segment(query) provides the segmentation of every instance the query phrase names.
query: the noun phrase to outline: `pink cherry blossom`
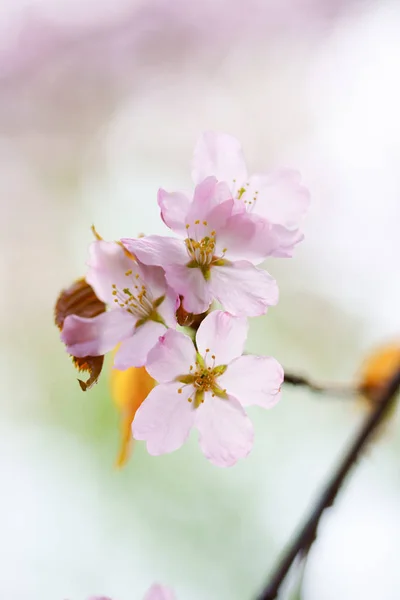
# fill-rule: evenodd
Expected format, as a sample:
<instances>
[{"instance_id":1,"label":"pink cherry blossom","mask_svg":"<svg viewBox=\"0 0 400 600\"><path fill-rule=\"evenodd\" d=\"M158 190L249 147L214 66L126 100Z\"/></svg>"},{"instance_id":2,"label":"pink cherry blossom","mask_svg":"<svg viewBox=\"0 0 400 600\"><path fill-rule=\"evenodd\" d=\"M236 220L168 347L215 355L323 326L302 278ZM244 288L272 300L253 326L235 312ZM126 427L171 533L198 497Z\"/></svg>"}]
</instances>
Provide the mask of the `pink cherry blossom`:
<instances>
[{"instance_id":1,"label":"pink cherry blossom","mask_svg":"<svg viewBox=\"0 0 400 600\"><path fill-rule=\"evenodd\" d=\"M170 588L156 584L154 584L148 591L145 596L143 600L175 600L175 596L173 592Z\"/></svg>"},{"instance_id":2,"label":"pink cherry blossom","mask_svg":"<svg viewBox=\"0 0 400 600\"><path fill-rule=\"evenodd\" d=\"M265 313L268 307L278 302L278 290L275 280L265 271L255 267L253 263L258 263L271 253L276 243L269 223L264 220L251 219L243 207L238 208L225 184L217 181L215 177L209 177L196 186L193 199L189 200L185 194L159 191L158 200L164 222L176 233L185 239L156 236L134 239L126 238L122 240L124 246L145 264L163 266L167 281L177 294L183 296L183 306L188 312L199 313L207 310L213 300L218 300L226 310L237 316L257 316Z\"/></svg>"},{"instance_id":3,"label":"pink cherry blossom","mask_svg":"<svg viewBox=\"0 0 400 600\"><path fill-rule=\"evenodd\" d=\"M248 355L242 355L248 331L247 319L240 317L235 317L226 312L214 311L205 318L197 331L196 340L197 349L189 337L175 330L168 330L149 354L146 369L159 383L150 393L137 412L132 426L134 438L147 441L148 452L154 456L175 451L183 445L193 427L198 430L200 446L205 456L215 465L225 467L233 465L251 451L253 444L253 426L243 407L253 405L269 408L279 400L283 374L282 368L274 358Z\"/></svg>"},{"instance_id":4,"label":"pink cherry blossom","mask_svg":"<svg viewBox=\"0 0 400 600\"><path fill-rule=\"evenodd\" d=\"M175 600L175 596L172 590L168 587L162 586L158 584L154 584L147 592L142 600ZM111 600L111 598L103 596L95 596L88 599L89 600Z\"/></svg>"},{"instance_id":5,"label":"pink cherry blossom","mask_svg":"<svg viewBox=\"0 0 400 600\"><path fill-rule=\"evenodd\" d=\"M230 135L212 132L206 132L200 138L195 147L192 169L193 180L196 184L208 177L213 175L220 181L226 182L233 197L241 202L250 214L259 216L273 225L273 231L278 240L277 246L272 250L271 255L283 257L292 255L294 247L303 237L300 229L301 220L308 208L310 202L309 191L300 184L300 176L298 172L288 169L284 169L266 174L256 174L249 177L239 141Z\"/></svg>"},{"instance_id":6,"label":"pink cherry blossom","mask_svg":"<svg viewBox=\"0 0 400 600\"><path fill-rule=\"evenodd\" d=\"M122 370L132 366L141 366L145 364L148 353L168 327L176 327L175 315L178 299L176 295L167 285L163 270L158 267L144 265L130 256L119 243L100 240L91 243L86 279L101 300L109 305L110 310L92 318L86 318L73 315L66 317L61 334L61 338L67 346L67 351L72 355L78 357L103 355L121 343L115 357L115 366Z\"/></svg>"}]
</instances>

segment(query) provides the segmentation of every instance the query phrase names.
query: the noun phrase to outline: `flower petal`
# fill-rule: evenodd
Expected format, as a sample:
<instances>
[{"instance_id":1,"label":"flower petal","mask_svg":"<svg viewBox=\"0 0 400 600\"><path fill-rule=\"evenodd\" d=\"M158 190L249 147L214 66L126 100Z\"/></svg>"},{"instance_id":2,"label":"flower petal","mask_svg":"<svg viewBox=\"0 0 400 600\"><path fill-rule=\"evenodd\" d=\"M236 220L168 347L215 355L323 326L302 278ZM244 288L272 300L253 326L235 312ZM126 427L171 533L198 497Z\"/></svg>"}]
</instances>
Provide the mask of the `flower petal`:
<instances>
[{"instance_id":1,"label":"flower petal","mask_svg":"<svg viewBox=\"0 0 400 600\"><path fill-rule=\"evenodd\" d=\"M186 334L170 329L160 338L158 342L149 354L146 369L155 380L162 383L170 382L180 375L187 375L190 371L190 366L194 366L196 359L196 353L194 345L191 339Z\"/></svg>"},{"instance_id":2,"label":"flower petal","mask_svg":"<svg viewBox=\"0 0 400 600\"><path fill-rule=\"evenodd\" d=\"M121 241L125 247L131 252L142 262L147 265L161 266L164 267L173 264L183 264L187 263L189 259L184 242L175 238L153 235L140 238L123 238Z\"/></svg>"},{"instance_id":3,"label":"flower petal","mask_svg":"<svg viewBox=\"0 0 400 600\"><path fill-rule=\"evenodd\" d=\"M165 295L167 288L167 284L165 276L165 272L163 268L156 266L152 266L145 264L138 260L137 263L139 275L149 289L154 299L158 298Z\"/></svg>"},{"instance_id":4,"label":"flower petal","mask_svg":"<svg viewBox=\"0 0 400 600\"><path fill-rule=\"evenodd\" d=\"M248 455L252 448L254 434L252 424L239 402L229 395L227 399L213 397L208 393L203 404L197 409L195 425L199 432L199 444L205 456L214 464L221 467L228 467L234 465L239 459Z\"/></svg>"},{"instance_id":5,"label":"flower petal","mask_svg":"<svg viewBox=\"0 0 400 600\"><path fill-rule=\"evenodd\" d=\"M192 202L186 218L186 223L192 227L196 221L200 221L200 226L205 219L206 219L208 214L219 204L219 195L216 177L207 177L196 186Z\"/></svg>"},{"instance_id":6,"label":"flower petal","mask_svg":"<svg viewBox=\"0 0 400 600\"><path fill-rule=\"evenodd\" d=\"M248 332L248 325L246 317L235 317L226 312L220 311L213 311L203 320L196 334L196 340L198 351L204 357L208 348L209 350L208 355L215 355L215 365L225 365L229 363L234 359L242 355L244 348Z\"/></svg>"},{"instance_id":7,"label":"flower petal","mask_svg":"<svg viewBox=\"0 0 400 600\"><path fill-rule=\"evenodd\" d=\"M186 311L191 313L198 314L207 310L211 303L212 299L209 282L205 280L204 276L199 268L192 268L185 265L175 265L166 267L166 275L167 281L170 286L175 292L183 297L183 306Z\"/></svg>"},{"instance_id":8,"label":"flower petal","mask_svg":"<svg viewBox=\"0 0 400 600\"><path fill-rule=\"evenodd\" d=\"M208 131L204 133L197 142L195 147L192 168L192 177L195 183L198 183L213 174L220 181L225 181L234 189L241 186L247 177L247 171L240 143L236 138L226 134Z\"/></svg>"},{"instance_id":9,"label":"flower petal","mask_svg":"<svg viewBox=\"0 0 400 600\"><path fill-rule=\"evenodd\" d=\"M274 239L273 248L269 255L274 257L285 258L289 258L293 256L295 246L304 239L304 236L299 229L291 230L279 225L272 225L271 230L271 239Z\"/></svg>"},{"instance_id":10,"label":"flower petal","mask_svg":"<svg viewBox=\"0 0 400 600\"><path fill-rule=\"evenodd\" d=\"M126 285L126 278L125 273L129 270L136 272L137 264L133 259L128 257L121 246L115 242L107 242L103 240L97 240L89 246L89 258L87 263L89 268L86 276L86 280L93 288L97 296L106 303L112 304L113 300L112 292L113 290L112 285L115 284L118 288L123 289Z\"/></svg>"},{"instance_id":11,"label":"flower petal","mask_svg":"<svg viewBox=\"0 0 400 600\"><path fill-rule=\"evenodd\" d=\"M256 220L245 212L239 214L235 214L229 217L217 232L216 247L216 255L223 255L230 260L252 260L254 259L263 260L266 256L260 244L260 250L253 242L258 229L265 229L267 226L266 221ZM262 233L257 237L263 237Z\"/></svg>"},{"instance_id":12,"label":"flower petal","mask_svg":"<svg viewBox=\"0 0 400 600\"><path fill-rule=\"evenodd\" d=\"M276 282L266 271L256 268L249 261L238 261L233 263L229 263L224 266L214 266L211 271L210 285L211 293L223 306L230 313L237 316L258 316L266 313L268 307L276 304L279 296L278 289Z\"/></svg>"},{"instance_id":13,"label":"flower petal","mask_svg":"<svg viewBox=\"0 0 400 600\"><path fill-rule=\"evenodd\" d=\"M166 331L165 326L160 323L149 320L138 327L134 329L133 333L130 338L125 340L117 351L115 356L114 363L115 368L122 370L132 367L145 366L149 352L157 344L159 337L163 335Z\"/></svg>"},{"instance_id":14,"label":"flower petal","mask_svg":"<svg viewBox=\"0 0 400 600\"><path fill-rule=\"evenodd\" d=\"M66 345L68 353L76 357L95 356L103 355L112 350L121 341L131 336L135 325L135 318L124 310L115 309L111 311L103 313L93 318L85 318L74 315L70 315L66 317L61 334L61 339Z\"/></svg>"},{"instance_id":15,"label":"flower petal","mask_svg":"<svg viewBox=\"0 0 400 600\"><path fill-rule=\"evenodd\" d=\"M163 302L159 305L157 309L157 313L161 316L167 326L172 328L176 328L177 322L176 316L176 312L178 308L180 303L179 296L171 289L173 288L168 287Z\"/></svg>"},{"instance_id":16,"label":"flower petal","mask_svg":"<svg viewBox=\"0 0 400 600\"><path fill-rule=\"evenodd\" d=\"M170 588L165 587L158 584L154 584L148 591L145 596L143 600L175 600L175 596L173 592Z\"/></svg>"},{"instance_id":17,"label":"flower petal","mask_svg":"<svg viewBox=\"0 0 400 600\"><path fill-rule=\"evenodd\" d=\"M163 189L158 190L158 203L161 210L161 216L165 224L176 233L181 234L185 233L186 216L190 207L190 202L188 198L184 193L178 192L169 193Z\"/></svg>"},{"instance_id":18,"label":"flower petal","mask_svg":"<svg viewBox=\"0 0 400 600\"><path fill-rule=\"evenodd\" d=\"M194 423L195 413L192 403L187 400L193 391L193 386L183 386L178 381L166 384L162 384L155 387L137 411L132 426L133 437L139 440L146 440L148 452L153 455L158 455L174 451L181 447L187 438ZM179 388L183 391L178 392Z\"/></svg>"},{"instance_id":19,"label":"flower petal","mask_svg":"<svg viewBox=\"0 0 400 600\"><path fill-rule=\"evenodd\" d=\"M246 355L235 359L230 364L224 374L219 377L218 382L221 387L227 390L227 393L235 397L243 406L254 405L258 405L265 408L269 408L275 405L279 401L280 397L281 386L283 382L283 370L280 364L272 357L263 357L250 355Z\"/></svg>"},{"instance_id":20,"label":"flower petal","mask_svg":"<svg viewBox=\"0 0 400 600\"><path fill-rule=\"evenodd\" d=\"M253 211L267 220L272 223L282 225L290 229L298 228L302 218L308 209L310 204L310 196L309 192L300 182L300 174L296 171L288 169L282 169L266 175L261 174L253 175L249 180L249 186L246 191L247 200L255 202Z\"/></svg>"}]
</instances>

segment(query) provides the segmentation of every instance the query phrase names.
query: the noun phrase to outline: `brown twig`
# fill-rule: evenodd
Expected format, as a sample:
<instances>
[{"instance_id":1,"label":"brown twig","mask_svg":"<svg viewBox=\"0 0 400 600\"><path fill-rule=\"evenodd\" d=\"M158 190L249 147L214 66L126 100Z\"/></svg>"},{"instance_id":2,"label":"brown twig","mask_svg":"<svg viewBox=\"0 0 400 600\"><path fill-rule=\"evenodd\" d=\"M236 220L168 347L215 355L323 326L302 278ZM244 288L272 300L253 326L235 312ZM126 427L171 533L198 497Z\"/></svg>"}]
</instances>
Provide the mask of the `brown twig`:
<instances>
[{"instance_id":1,"label":"brown twig","mask_svg":"<svg viewBox=\"0 0 400 600\"><path fill-rule=\"evenodd\" d=\"M280 588L297 556L305 556L316 538L318 525L325 510L332 506L344 481L355 464L376 430L379 426L390 408L400 388L400 368L382 391L379 400L375 405L373 410L368 416L348 449L345 453L336 470L314 506L311 513L283 555L275 570L272 574L265 588L259 596L257 600L276 600Z\"/></svg>"},{"instance_id":2,"label":"brown twig","mask_svg":"<svg viewBox=\"0 0 400 600\"><path fill-rule=\"evenodd\" d=\"M311 391L317 393L323 393L333 395L348 396L357 392L356 388L346 384L321 384L313 381L302 375L292 373L285 371L284 379L284 383L295 386L304 387L308 388Z\"/></svg>"}]
</instances>

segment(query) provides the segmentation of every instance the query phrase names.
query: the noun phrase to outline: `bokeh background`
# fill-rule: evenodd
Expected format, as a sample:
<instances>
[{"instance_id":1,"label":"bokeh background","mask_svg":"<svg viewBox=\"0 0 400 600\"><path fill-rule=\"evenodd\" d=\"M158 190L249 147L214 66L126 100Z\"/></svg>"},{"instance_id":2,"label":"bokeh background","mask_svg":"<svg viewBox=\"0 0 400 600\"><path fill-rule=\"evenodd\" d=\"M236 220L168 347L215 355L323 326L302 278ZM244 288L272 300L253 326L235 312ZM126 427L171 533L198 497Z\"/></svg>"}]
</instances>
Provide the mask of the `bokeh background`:
<instances>
[{"instance_id":1,"label":"bokeh background","mask_svg":"<svg viewBox=\"0 0 400 600\"><path fill-rule=\"evenodd\" d=\"M85 600L90 594L106 594L116 600L140 599L154 580L173 586L179 600L247 600L255 597L284 546L363 417L363 407L351 400L317 397L299 389L285 388L282 401L273 411L251 410L257 437L251 456L228 471L215 468L201 456L195 436L179 452L158 458L150 457L139 442L127 467L119 472L113 467L119 443L119 418L109 392L110 362L96 388L82 395L71 363L59 341L52 313L58 291L83 273L92 222L106 239L163 231L156 204L157 187L180 188L189 185L192 147L202 130L221 130L240 137L252 171L288 165L300 169L314 199L305 226L306 239L292 260L268 260L268 269L280 282L281 301L266 317L253 321L247 350L276 356L288 370L304 372L320 380L351 381L371 347L400 335L400 119L400 7L397 0L41 0L2 0L0 8L0 184L1 196L0 397L0 597L12 600ZM303 600L397 600L400 596L400 516L399 423L396 417L378 443L366 454L333 509L324 518L305 573Z\"/></svg>"}]
</instances>

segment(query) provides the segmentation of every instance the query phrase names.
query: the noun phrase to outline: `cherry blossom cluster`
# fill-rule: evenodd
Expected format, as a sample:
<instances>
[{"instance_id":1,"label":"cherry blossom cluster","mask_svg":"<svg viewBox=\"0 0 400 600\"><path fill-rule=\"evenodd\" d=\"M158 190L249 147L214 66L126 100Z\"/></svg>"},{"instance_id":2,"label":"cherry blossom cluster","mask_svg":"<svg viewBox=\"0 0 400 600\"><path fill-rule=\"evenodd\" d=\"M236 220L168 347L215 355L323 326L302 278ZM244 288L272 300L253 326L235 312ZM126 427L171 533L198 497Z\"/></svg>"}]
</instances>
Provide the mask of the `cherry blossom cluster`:
<instances>
[{"instance_id":1,"label":"cherry blossom cluster","mask_svg":"<svg viewBox=\"0 0 400 600\"><path fill-rule=\"evenodd\" d=\"M99 299L107 305L107 310L91 318L73 314L66 317L61 335L69 353L75 357L101 356L119 346L113 363L116 369L144 366L157 383L137 411L132 426L133 438L146 441L148 453L158 455L177 450L186 440L192 428L198 429L200 447L207 458L217 466L230 466L250 452L253 444L253 427L244 409L254 404L268 409L279 400L284 371L274 358L244 354L249 318L264 315L278 300L278 288L274 279L259 265L268 257L291 257L295 247L302 239L301 222L309 204L309 194L301 184L298 172L286 170L265 174L248 175L239 142L231 136L208 132L202 135L195 148L192 171L194 193L158 191L158 203L163 221L173 234L168 236L153 235L110 242L98 238L90 247L86 279ZM198 324L191 330L180 326L179 314L191 315L187 322Z\"/></svg>"}]
</instances>

